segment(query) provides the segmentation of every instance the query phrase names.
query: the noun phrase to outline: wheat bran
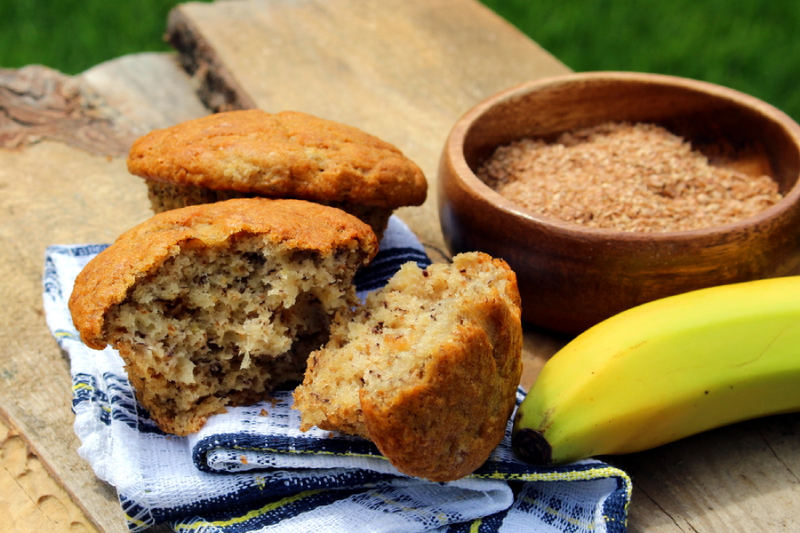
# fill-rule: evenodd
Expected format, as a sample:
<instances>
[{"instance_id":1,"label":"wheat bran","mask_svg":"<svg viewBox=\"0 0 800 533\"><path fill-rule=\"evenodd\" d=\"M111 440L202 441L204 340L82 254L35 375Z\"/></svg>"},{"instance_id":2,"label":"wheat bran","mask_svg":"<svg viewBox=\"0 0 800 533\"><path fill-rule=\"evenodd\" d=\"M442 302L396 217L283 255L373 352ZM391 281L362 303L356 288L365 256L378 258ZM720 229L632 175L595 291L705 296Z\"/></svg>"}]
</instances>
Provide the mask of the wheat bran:
<instances>
[{"instance_id":1,"label":"wheat bran","mask_svg":"<svg viewBox=\"0 0 800 533\"><path fill-rule=\"evenodd\" d=\"M542 215L592 227L635 232L660 232L693 230L717 226L749 217L771 206L782 198L776 182L767 175L755 177L733 170L712 165L685 140L655 124L608 123L562 134L554 144L532 139L525 139L502 146L479 168L477 175L499 193L522 207Z\"/></svg>"}]
</instances>

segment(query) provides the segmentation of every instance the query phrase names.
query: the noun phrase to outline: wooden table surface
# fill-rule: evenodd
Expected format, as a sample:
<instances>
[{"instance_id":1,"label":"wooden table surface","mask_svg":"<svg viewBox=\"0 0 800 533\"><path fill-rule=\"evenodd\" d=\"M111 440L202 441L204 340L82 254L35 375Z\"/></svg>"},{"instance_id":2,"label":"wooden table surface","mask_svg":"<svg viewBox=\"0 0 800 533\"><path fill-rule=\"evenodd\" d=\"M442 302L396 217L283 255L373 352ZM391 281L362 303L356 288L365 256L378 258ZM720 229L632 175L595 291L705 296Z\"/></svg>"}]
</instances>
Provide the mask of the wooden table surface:
<instances>
[{"instance_id":1,"label":"wooden table surface","mask_svg":"<svg viewBox=\"0 0 800 533\"><path fill-rule=\"evenodd\" d=\"M39 66L0 72L0 246L6 260L0 263L0 467L0 531L127 531L113 489L97 479L77 453L79 443L72 429L71 394L68 361L46 329L41 299L41 276L46 245L108 241L150 215L143 183L126 172L124 157L131 140L147 131L220 110L257 107L272 111L296 109L357 126L392 142L421 165L429 180L431 193L424 206L398 212L421 239L433 260L447 260L436 208L436 178L439 155L450 128L463 112L490 94L525 81L569 72L566 66L474 0L230 0L209 4L182 4L171 13L168 32L176 53L130 55L108 62L72 78ZM631 532L800 531L800 415L786 415L737 424L642 453L605 459L631 473L635 485L628 527ZM528 327L525 338L523 385L530 385L544 361L569 339Z\"/></svg>"}]
</instances>

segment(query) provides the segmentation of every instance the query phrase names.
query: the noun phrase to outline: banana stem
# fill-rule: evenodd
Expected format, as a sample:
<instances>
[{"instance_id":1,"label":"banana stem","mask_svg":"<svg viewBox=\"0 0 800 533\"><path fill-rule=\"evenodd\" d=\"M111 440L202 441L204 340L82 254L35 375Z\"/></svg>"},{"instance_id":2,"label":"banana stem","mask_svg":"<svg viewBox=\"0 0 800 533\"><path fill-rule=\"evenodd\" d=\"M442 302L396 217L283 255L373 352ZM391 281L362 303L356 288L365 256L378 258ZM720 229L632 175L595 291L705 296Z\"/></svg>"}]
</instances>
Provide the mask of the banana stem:
<instances>
[{"instance_id":1,"label":"banana stem","mask_svg":"<svg viewBox=\"0 0 800 533\"><path fill-rule=\"evenodd\" d=\"M521 428L512 435L512 448L515 452L522 460L531 464L544 466L552 464L552 448L541 432L528 428Z\"/></svg>"}]
</instances>

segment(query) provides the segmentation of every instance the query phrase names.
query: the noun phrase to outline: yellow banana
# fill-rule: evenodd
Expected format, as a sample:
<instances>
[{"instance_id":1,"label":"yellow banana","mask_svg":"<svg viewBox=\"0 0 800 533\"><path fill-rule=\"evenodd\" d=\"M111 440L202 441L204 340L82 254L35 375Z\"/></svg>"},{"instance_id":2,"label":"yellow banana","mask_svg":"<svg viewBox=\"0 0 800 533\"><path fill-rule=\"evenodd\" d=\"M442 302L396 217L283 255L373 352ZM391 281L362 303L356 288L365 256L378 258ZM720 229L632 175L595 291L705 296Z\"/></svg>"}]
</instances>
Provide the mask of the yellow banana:
<instances>
[{"instance_id":1,"label":"yellow banana","mask_svg":"<svg viewBox=\"0 0 800 533\"><path fill-rule=\"evenodd\" d=\"M513 426L512 445L520 457L535 464L563 464L596 455L623 454L646 450L716 427L762 416L800 411L800 275L713 287L653 301L618 314L577 336L547 362L519 408Z\"/></svg>"}]
</instances>

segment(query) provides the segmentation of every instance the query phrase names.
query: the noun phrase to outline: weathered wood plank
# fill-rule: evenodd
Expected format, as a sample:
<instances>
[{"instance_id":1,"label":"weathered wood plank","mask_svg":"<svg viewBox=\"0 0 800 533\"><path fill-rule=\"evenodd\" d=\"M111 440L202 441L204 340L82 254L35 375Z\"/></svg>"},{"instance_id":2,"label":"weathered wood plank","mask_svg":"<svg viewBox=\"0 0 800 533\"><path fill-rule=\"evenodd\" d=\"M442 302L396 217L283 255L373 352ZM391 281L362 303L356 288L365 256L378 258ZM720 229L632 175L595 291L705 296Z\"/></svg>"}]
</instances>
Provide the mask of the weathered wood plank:
<instances>
[{"instance_id":1,"label":"weathered wood plank","mask_svg":"<svg viewBox=\"0 0 800 533\"><path fill-rule=\"evenodd\" d=\"M64 531L93 533L97 531L66 491L49 473L36 455L31 453L21 436L0 420L0 484L3 488L0 504L3 520L0 530L21 533L31 533L45 531Z\"/></svg>"},{"instance_id":2,"label":"weathered wood plank","mask_svg":"<svg viewBox=\"0 0 800 533\"><path fill-rule=\"evenodd\" d=\"M674 531L779 532L796 530L800 521L800 511L797 504L800 498L800 415L793 414L763 418L725 427L698 435L649 451L609 459L627 471L632 477L636 486L631 513L631 533L645 531L670 532Z\"/></svg>"},{"instance_id":3,"label":"weathered wood plank","mask_svg":"<svg viewBox=\"0 0 800 533\"><path fill-rule=\"evenodd\" d=\"M70 78L45 69L32 69L13 79L15 93L27 101L16 107L4 100L5 117L21 116L8 111L23 108L27 117L36 117L35 128L26 128L27 121L4 125L3 132L16 127L13 147L0 148L0 245L4 260L0 262L0 366L0 413L24 438L29 453L33 453L74 500L98 530L123 533L127 530L114 490L99 480L77 453L79 442L72 429L71 390L68 362L47 330L42 305L41 277L45 247L57 243L110 242L121 232L151 215L142 180L128 174L123 156L137 132L207 112L195 97L189 77L176 64L173 55L126 58L93 68L86 78ZM71 518L66 524L56 506L41 505L52 496L51 489L36 483L17 485L25 492L43 489L45 493L28 494L36 508L14 507L30 517L52 522L50 531L66 531L81 524ZM135 103L137 83L157 88L170 71L170 90L144 98L148 105L117 110L108 106L101 93ZM17 438L4 440L3 453L20 444Z\"/></svg>"},{"instance_id":4,"label":"weathered wood plank","mask_svg":"<svg viewBox=\"0 0 800 533\"><path fill-rule=\"evenodd\" d=\"M120 115L118 122L124 119L127 128L137 137L153 129L162 128L211 113L195 94L195 84L179 63L178 56L173 53L143 53L122 57L96 66L82 73L79 77L103 98L106 105Z\"/></svg>"}]
</instances>

